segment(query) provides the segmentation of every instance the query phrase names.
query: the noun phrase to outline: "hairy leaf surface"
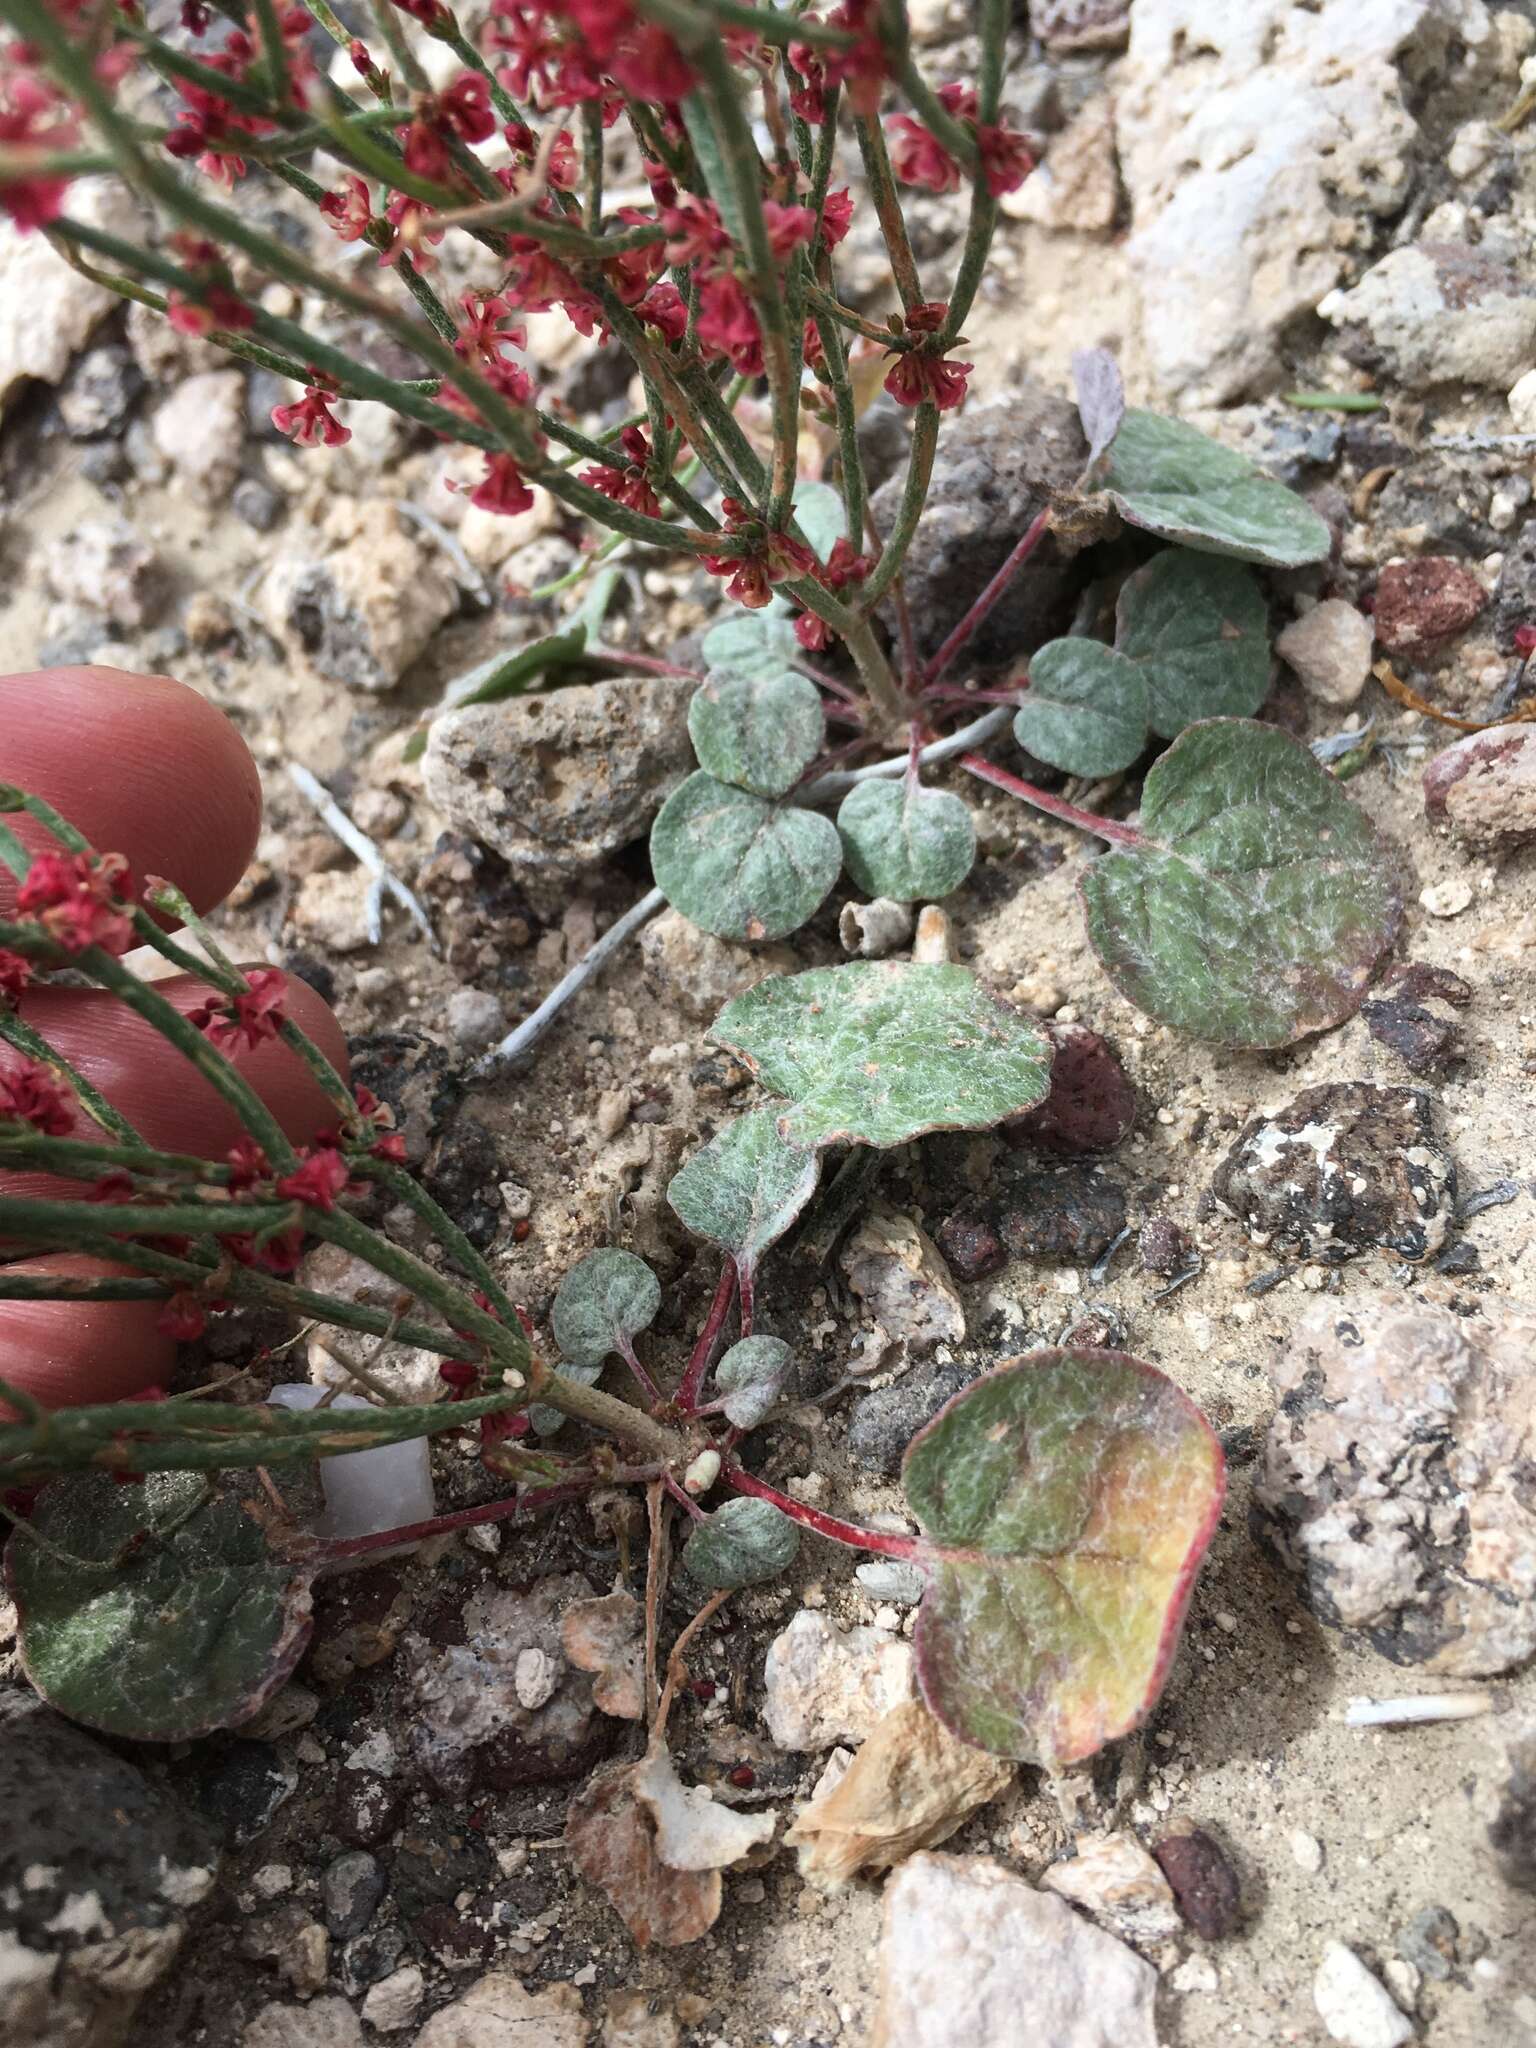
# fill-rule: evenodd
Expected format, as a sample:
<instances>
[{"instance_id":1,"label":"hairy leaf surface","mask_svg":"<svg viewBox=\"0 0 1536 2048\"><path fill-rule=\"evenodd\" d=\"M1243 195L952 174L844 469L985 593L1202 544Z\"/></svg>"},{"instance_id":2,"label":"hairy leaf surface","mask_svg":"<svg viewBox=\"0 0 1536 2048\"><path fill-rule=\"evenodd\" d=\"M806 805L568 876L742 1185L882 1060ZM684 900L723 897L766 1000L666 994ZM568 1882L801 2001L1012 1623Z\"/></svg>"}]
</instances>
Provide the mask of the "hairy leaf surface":
<instances>
[{"instance_id":1,"label":"hairy leaf surface","mask_svg":"<svg viewBox=\"0 0 1536 2048\"><path fill-rule=\"evenodd\" d=\"M958 1737L980 1748L1060 1769L1134 1728L1154 1704L1166 1679L1197 1570L1220 1515L1225 1466L1219 1444L1200 1411L1172 1382L1148 1365L1114 1351L1046 1349L1006 1363L965 1388L913 1439L902 1468L907 1497L932 1548L923 1559L929 1576L914 1637L919 1679L929 1707Z\"/></svg>"},{"instance_id":2,"label":"hairy leaf surface","mask_svg":"<svg viewBox=\"0 0 1536 2048\"><path fill-rule=\"evenodd\" d=\"M668 1188L668 1202L688 1229L725 1249L750 1268L784 1232L809 1202L818 1181L819 1161L814 1151L783 1136L775 1108L759 1108L724 1126L674 1177Z\"/></svg>"},{"instance_id":3,"label":"hairy leaf surface","mask_svg":"<svg viewBox=\"0 0 1536 2048\"><path fill-rule=\"evenodd\" d=\"M1246 717L1257 711L1268 691L1270 667L1266 606L1252 571L1235 561L1182 548L1163 552L1123 584L1117 608L1117 651L1137 664L1146 684L1149 723L1156 734L1170 739L1199 719L1222 716Z\"/></svg>"},{"instance_id":4,"label":"hairy leaf surface","mask_svg":"<svg viewBox=\"0 0 1536 2048\"><path fill-rule=\"evenodd\" d=\"M836 824L842 839L846 866L855 887L869 896L908 902L939 900L961 885L975 860L975 830L969 807L955 794L910 785L904 777L898 780L871 780L855 785L839 808Z\"/></svg>"},{"instance_id":5,"label":"hairy leaf surface","mask_svg":"<svg viewBox=\"0 0 1536 2048\"><path fill-rule=\"evenodd\" d=\"M650 1326L661 1304L659 1280L643 1260L621 1249L605 1248L583 1257L562 1279L551 1311L551 1327L564 1358L575 1365L600 1367L609 1354L621 1353L636 1333Z\"/></svg>"},{"instance_id":6,"label":"hairy leaf surface","mask_svg":"<svg viewBox=\"0 0 1536 2048\"><path fill-rule=\"evenodd\" d=\"M700 652L712 677L729 675L777 676L792 666L802 653L787 608L782 612L769 609L746 611L735 609L702 637Z\"/></svg>"},{"instance_id":7,"label":"hairy leaf surface","mask_svg":"<svg viewBox=\"0 0 1536 2048\"><path fill-rule=\"evenodd\" d=\"M53 1548L46 1550L22 1528L12 1534L6 1553L8 1578L20 1615L20 1645L25 1673L41 1695L72 1720L127 1740L164 1742L191 1739L248 1720L292 1674L310 1631L310 1570L272 1555L262 1529L231 1492L206 1492L201 1473L161 1472L129 1486L94 1471L53 1480L38 1501L30 1526Z\"/></svg>"},{"instance_id":8,"label":"hairy leaf surface","mask_svg":"<svg viewBox=\"0 0 1536 2048\"><path fill-rule=\"evenodd\" d=\"M740 1429L756 1428L781 1400L792 1362L790 1345L770 1335L754 1335L738 1341L725 1352L715 1369L715 1385L728 1421Z\"/></svg>"},{"instance_id":9,"label":"hairy leaf surface","mask_svg":"<svg viewBox=\"0 0 1536 2048\"><path fill-rule=\"evenodd\" d=\"M1041 1033L1023 1017L985 992L970 973L957 965L864 961L766 980L726 1006L710 1036L748 1063L768 1090L787 1099L779 1124L788 1137L808 1147L848 1141L883 1147L900 1144L931 1130L989 1127L1039 1102L1047 1088L1051 1052Z\"/></svg>"},{"instance_id":10,"label":"hairy leaf surface","mask_svg":"<svg viewBox=\"0 0 1536 2048\"><path fill-rule=\"evenodd\" d=\"M1125 397L1123 381L1117 361L1110 351L1100 348L1074 350L1071 361L1076 401L1084 434L1089 444L1089 465L1090 471L1114 441L1125 414Z\"/></svg>"},{"instance_id":11,"label":"hairy leaf surface","mask_svg":"<svg viewBox=\"0 0 1536 2048\"><path fill-rule=\"evenodd\" d=\"M1146 776L1140 821L1142 844L1116 847L1089 865L1080 884L1090 940L1115 985L1140 1009L1192 1037L1242 1047L1276 1047L1341 1022L1359 1008L1377 961L1396 934L1402 908L1394 858L1369 821L1302 744L1275 728L1243 720L1214 720L1188 728Z\"/></svg>"},{"instance_id":12,"label":"hairy leaf surface","mask_svg":"<svg viewBox=\"0 0 1536 2048\"><path fill-rule=\"evenodd\" d=\"M771 801L721 782L700 769L678 786L662 807L651 830L651 856L655 879L670 903L701 928L717 936L739 941L782 938L806 922L830 891L842 867L842 845L832 821L812 811Z\"/></svg>"},{"instance_id":13,"label":"hairy leaf surface","mask_svg":"<svg viewBox=\"0 0 1536 2048\"><path fill-rule=\"evenodd\" d=\"M1143 410L1127 410L1096 488L1101 489L1128 522L1190 547L1276 567L1292 567L1326 559L1332 549L1328 524L1292 491L1255 469L1246 459L1182 422Z\"/></svg>"},{"instance_id":14,"label":"hairy leaf surface","mask_svg":"<svg viewBox=\"0 0 1536 2048\"><path fill-rule=\"evenodd\" d=\"M683 1565L695 1580L712 1590L730 1589L771 1580L794 1561L799 1545L799 1528L773 1503L755 1498L729 1499L703 1522L694 1523L683 1551Z\"/></svg>"},{"instance_id":15,"label":"hairy leaf surface","mask_svg":"<svg viewBox=\"0 0 1536 2048\"><path fill-rule=\"evenodd\" d=\"M695 694L689 706L689 731L701 768L720 781L768 798L780 796L790 789L824 745L825 721L819 692L808 679L787 669L770 674L710 676Z\"/></svg>"},{"instance_id":16,"label":"hairy leaf surface","mask_svg":"<svg viewBox=\"0 0 1536 2048\"><path fill-rule=\"evenodd\" d=\"M1147 743L1149 705L1145 683L1136 665L1118 652L1088 638L1065 638L1047 643L1030 659L1029 685L1013 723L1016 742L1036 758L1071 774L1093 778L1120 772L1133 764Z\"/></svg>"}]
</instances>

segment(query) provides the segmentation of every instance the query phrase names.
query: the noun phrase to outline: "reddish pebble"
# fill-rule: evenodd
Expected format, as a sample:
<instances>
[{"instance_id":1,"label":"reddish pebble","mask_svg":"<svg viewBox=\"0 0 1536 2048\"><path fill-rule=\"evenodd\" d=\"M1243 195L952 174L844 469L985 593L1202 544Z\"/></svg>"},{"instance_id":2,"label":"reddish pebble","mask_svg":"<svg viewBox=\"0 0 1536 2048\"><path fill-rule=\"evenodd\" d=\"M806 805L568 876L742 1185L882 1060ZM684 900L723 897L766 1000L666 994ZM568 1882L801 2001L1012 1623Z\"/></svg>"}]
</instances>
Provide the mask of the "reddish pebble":
<instances>
[{"instance_id":1,"label":"reddish pebble","mask_svg":"<svg viewBox=\"0 0 1536 2048\"><path fill-rule=\"evenodd\" d=\"M706 1679L700 1679L692 1683L692 1692L694 1697L702 1701L707 1701L714 1698L716 1690L713 1681Z\"/></svg>"},{"instance_id":2,"label":"reddish pebble","mask_svg":"<svg viewBox=\"0 0 1536 2048\"><path fill-rule=\"evenodd\" d=\"M1380 574L1375 601L1376 640L1390 653L1408 655L1463 630L1474 621L1487 602L1487 594L1475 574L1462 562L1449 556L1431 556L1387 565Z\"/></svg>"},{"instance_id":3,"label":"reddish pebble","mask_svg":"<svg viewBox=\"0 0 1536 2048\"><path fill-rule=\"evenodd\" d=\"M755 1784L755 1771L745 1764L733 1768L729 1774L729 1782L732 1786L743 1790L752 1788Z\"/></svg>"},{"instance_id":4,"label":"reddish pebble","mask_svg":"<svg viewBox=\"0 0 1536 2048\"><path fill-rule=\"evenodd\" d=\"M527 1240L531 1232L531 1222L527 1219L519 1219L514 1224L512 1234L514 1242L522 1243Z\"/></svg>"},{"instance_id":5,"label":"reddish pebble","mask_svg":"<svg viewBox=\"0 0 1536 2048\"><path fill-rule=\"evenodd\" d=\"M1224 1849L1212 1836L1200 1828L1186 1827L1165 1837L1151 1852L1171 1887L1182 1916L1198 1935L1210 1941L1224 1938L1235 1931L1243 1917L1238 1877Z\"/></svg>"}]
</instances>

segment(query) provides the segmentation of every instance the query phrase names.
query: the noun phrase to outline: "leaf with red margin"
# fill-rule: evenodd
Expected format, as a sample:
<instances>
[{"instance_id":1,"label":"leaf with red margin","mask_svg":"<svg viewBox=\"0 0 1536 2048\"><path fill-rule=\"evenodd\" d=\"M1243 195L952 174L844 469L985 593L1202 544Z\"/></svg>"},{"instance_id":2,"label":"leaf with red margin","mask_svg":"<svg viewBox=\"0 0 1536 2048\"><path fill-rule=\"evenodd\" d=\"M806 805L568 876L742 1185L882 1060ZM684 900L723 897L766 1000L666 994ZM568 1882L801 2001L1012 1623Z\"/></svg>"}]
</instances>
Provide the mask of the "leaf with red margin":
<instances>
[{"instance_id":1,"label":"leaf with red margin","mask_svg":"<svg viewBox=\"0 0 1536 2048\"><path fill-rule=\"evenodd\" d=\"M1160 1695L1175 1650L1195 1577L1221 1513L1226 1469L1219 1444L1199 1408L1163 1374L1126 1354L1100 1349L1046 1349L1005 1363L964 1389L911 1441L902 1470L908 1499L930 1546L922 1560L929 1577L914 1633L919 1680L929 1708L961 1739L981 1749L1057 1769L1086 1757L1138 1725Z\"/></svg>"}]
</instances>

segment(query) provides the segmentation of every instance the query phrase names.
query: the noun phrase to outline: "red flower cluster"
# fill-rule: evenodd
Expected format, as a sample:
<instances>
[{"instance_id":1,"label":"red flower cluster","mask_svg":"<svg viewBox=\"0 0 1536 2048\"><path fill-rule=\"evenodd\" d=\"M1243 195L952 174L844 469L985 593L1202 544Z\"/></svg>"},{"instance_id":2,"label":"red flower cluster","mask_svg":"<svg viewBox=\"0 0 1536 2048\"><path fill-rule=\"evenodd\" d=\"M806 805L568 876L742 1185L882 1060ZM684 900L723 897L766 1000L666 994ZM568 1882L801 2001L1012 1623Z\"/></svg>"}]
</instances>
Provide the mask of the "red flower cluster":
<instances>
[{"instance_id":1,"label":"red flower cluster","mask_svg":"<svg viewBox=\"0 0 1536 2048\"><path fill-rule=\"evenodd\" d=\"M863 581L873 566L872 559L857 552L845 536L839 536L826 563L815 570L816 580L835 593ZM801 612L794 622L794 630L799 644L809 651L822 651L830 645L833 637L830 627L813 612Z\"/></svg>"},{"instance_id":2,"label":"red flower cluster","mask_svg":"<svg viewBox=\"0 0 1536 2048\"><path fill-rule=\"evenodd\" d=\"M995 197L1017 190L1034 168L1037 158L1024 134L997 124L977 124L978 99L974 87L953 81L940 89L938 96L949 112L974 130L988 191ZM911 115L897 114L887 124L893 172L899 180L940 194L958 189L961 179L960 166L930 130Z\"/></svg>"},{"instance_id":3,"label":"red flower cluster","mask_svg":"<svg viewBox=\"0 0 1536 2048\"><path fill-rule=\"evenodd\" d=\"M61 949L73 956L96 945L113 954L123 954L133 942L133 924L128 907L133 899L133 883L124 857L117 854L95 855L57 851L37 855L17 893L17 908L25 917L34 918Z\"/></svg>"},{"instance_id":4,"label":"red flower cluster","mask_svg":"<svg viewBox=\"0 0 1536 2048\"><path fill-rule=\"evenodd\" d=\"M279 432L289 436L300 446L339 446L351 441L351 430L340 423L329 410L335 392L316 382L308 387L303 398L299 401L274 407L271 413L272 422Z\"/></svg>"},{"instance_id":5,"label":"red flower cluster","mask_svg":"<svg viewBox=\"0 0 1536 2048\"><path fill-rule=\"evenodd\" d=\"M66 177L27 172L24 167L26 151L49 152L73 147L80 134L76 112L50 87L27 71L17 67L0 74L0 149L12 158L14 168L0 174L0 210L23 232L46 226L59 216L69 181Z\"/></svg>"},{"instance_id":6,"label":"red flower cluster","mask_svg":"<svg viewBox=\"0 0 1536 2048\"><path fill-rule=\"evenodd\" d=\"M764 607L770 602L774 582L816 574L820 566L812 549L785 533L768 528L753 509L730 496L720 502L725 519L725 538L736 544L732 552L701 555L703 566L714 576L727 578L726 593L751 610Z\"/></svg>"},{"instance_id":7,"label":"red flower cluster","mask_svg":"<svg viewBox=\"0 0 1536 2048\"><path fill-rule=\"evenodd\" d=\"M877 110L882 89L889 72L889 62L878 32L878 0L846 0L829 15L827 24L853 37L851 43L839 49L800 43L790 45L788 58L805 83L790 94L790 107L805 120L818 125L825 119L827 88L846 86L850 103L857 114L871 117Z\"/></svg>"},{"instance_id":8,"label":"red flower cluster","mask_svg":"<svg viewBox=\"0 0 1536 2048\"><path fill-rule=\"evenodd\" d=\"M275 1192L279 1198L299 1202L327 1213L334 1209L337 1199L347 1191L351 1177L349 1165L342 1153L333 1146L319 1144L305 1152L301 1165L291 1173L275 1180Z\"/></svg>"},{"instance_id":9,"label":"red flower cluster","mask_svg":"<svg viewBox=\"0 0 1536 2048\"><path fill-rule=\"evenodd\" d=\"M0 1005L15 1005L33 977L31 963L23 956L9 949L0 948Z\"/></svg>"},{"instance_id":10,"label":"red flower cluster","mask_svg":"<svg viewBox=\"0 0 1536 2048\"><path fill-rule=\"evenodd\" d=\"M972 364L955 362L921 347L896 354L883 388L901 405L914 406L931 400L940 411L954 409L963 404ZM946 302L928 302L909 309L905 316L906 333L927 338L937 335L949 311Z\"/></svg>"},{"instance_id":11,"label":"red flower cluster","mask_svg":"<svg viewBox=\"0 0 1536 2048\"><path fill-rule=\"evenodd\" d=\"M259 1043L276 1038L287 1016L283 1007L287 992L286 977L277 969L255 969L247 975L247 992L211 1000L189 1013L188 1021L201 1030L220 1051L245 1047L253 1050Z\"/></svg>"},{"instance_id":12,"label":"red flower cluster","mask_svg":"<svg viewBox=\"0 0 1536 2048\"><path fill-rule=\"evenodd\" d=\"M48 1069L31 1060L18 1060L5 1071L0 1071L0 1119L26 1122L47 1137L63 1137L69 1135L75 1127L74 1097L56 1081Z\"/></svg>"},{"instance_id":13,"label":"red flower cluster","mask_svg":"<svg viewBox=\"0 0 1536 2048\"><path fill-rule=\"evenodd\" d=\"M583 480L611 500L652 518L662 517L662 503L649 482L647 473L652 459L652 449L644 430L634 425L624 428L619 438L627 461L623 466L595 465L580 472Z\"/></svg>"},{"instance_id":14,"label":"red flower cluster","mask_svg":"<svg viewBox=\"0 0 1536 2048\"><path fill-rule=\"evenodd\" d=\"M508 59L501 79L513 96L547 107L609 98L608 80L638 100L671 107L692 89L694 74L668 31L642 18L628 0L494 0L487 42L492 51Z\"/></svg>"},{"instance_id":15,"label":"red flower cluster","mask_svg":"<svg viewBox=\"0 0 1536 2048\"><path fill-rule=\"evenodd\" d=\"M372 218L369 190L365 180L355 173L347 173L343 176L341 192L327 192L319 201L319 211L343 242L357 241L367 233Z\"/></svg>"}]
</instances>

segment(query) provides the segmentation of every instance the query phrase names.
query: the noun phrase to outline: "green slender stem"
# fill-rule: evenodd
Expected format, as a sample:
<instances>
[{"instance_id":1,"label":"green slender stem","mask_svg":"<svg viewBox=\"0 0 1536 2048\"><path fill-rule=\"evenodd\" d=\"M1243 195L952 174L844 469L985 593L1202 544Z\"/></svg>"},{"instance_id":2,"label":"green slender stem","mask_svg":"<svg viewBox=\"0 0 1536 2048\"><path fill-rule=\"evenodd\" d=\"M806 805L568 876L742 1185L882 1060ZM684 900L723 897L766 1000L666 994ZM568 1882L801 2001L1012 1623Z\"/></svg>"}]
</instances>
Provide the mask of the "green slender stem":
<instances>
[{"instance_id":1,"label":"green slender stem","mask_svg":"<svg viewBox=\"0 0 1536 2048\"><path fill-rule=\"evenodd\" d=\"M271 1228L280 1229L299 1214L296 1204L280 1202L252 1203L172 1201L159 1206L113 1203L92 1204L84 1208L76 1201L25 1197L5 1199L4 1210L9 1229L36 1238L72 1237L85 1227L96 1238L109 1238L118 1231L146 1236L245 1235Z\"/></svg>"},{"instance_id":2,"label":"green slender stem","mask_svg":"<svg viewBox=\"0 0 1536 2048\"><path fill-rule=\"evenodd\" d=\"M339 48L349 53L354 39L326 0L302 0L307 10L317 23ZM367 71L362 74L364 83L374 95L388 104L389 96L389 79L379 71L370 58Z\"/></svg>"},{"instance_id":3,"label":"green slender stem","mask_svg":"<svg viewBox=\"0 0 1536 2048\"><path fill-rule=\"evenodd\" d=\"M379 33L402 80L414 91L430 91L430 81L404 36L390 0L370 0L370 10Z\"/></svg>"},{"instance_id":4,"label":"green slender stem","mask_svg":"<svg viewBox=\"0 0 1536 2048\"><path fill-rule=\"evenodd\" d=\"M123 1171L148 1181L193 1181L215 1187L227 1184L231 1170L227 1166L189 1155L160 1152L129 1134L121 1144L105 1145L68 1138L50 1138L25 1125L4 1125L0 1127L0 1162L11 1171L18 1162L48 1172L82 1180L95 1180L110 1171Z\"/></svg>"},{"instance_id":5,"label":"green slender stem","mask_svg":"<svg viewBox=\"0 0 1536 2048\"><path fill-rule=\"evenodd\" d=\"M854 123L870 190L898 291L906 310L924 302L924 293L913 256L883 134L877 118L861 116Z\"/></svg>"},{"instance_id":6,"label":"green slender stem","mask_svg":"<svg viewBox=\"0 0 1536 2048\"><path fill-rule=\"evenodd\" d=\"M130 1144L144 1143L134 1126L67 1060L15 1012L0 1007L0 1037L28 1057L52 1067L61 1074L84 1109L98 1125Z\"/></svg>"},{"instance_id":7,"label":"green slender stem","mask_svg":"<svg viewBox=\"0 0 1536 2048\"><path fill-rule=\"evenodd\" d=\"M356 1161L353 1171L386 1187L395 1197L426 1222L464 1274L486 1294L504 1324L518 1328L516 1308L487 1261L445 1210L413 1176L392 1162L371 1158Z\"/></svg>"},{"instance_id":8,"label":"green slender stem","mask_svg":"<svg viewBox=\"0 0 1536 2048\"><path fill-rule=\"evenodd\" d=\"M829 291L818 285L813 284L807 287L807 297L814 312L885 348L900 352L912 349L916 344L912 338L866 319L837 300Z\"/></svg>"},{"instance_id":9,"label":"green slender stem","mask_svg":"<svg viewBox=\"0 0 1536 2048\"><path fill-rule=\"evenodd\" d=\"M907 10L903 0L881 0L881 36L892 63L893 73L916 111L939 142L958 163L970 170L979 165L979 150L974 130L951 115L918 69L912 57Z\"/></svg>"},{"instance_id":10,"label":"green slender stem","mask_svg":"<svg viewBox=\"0 0 1536 2048\"><path fill-rule=\"evenodd\" d=\"M942 328L933 345L935 353L943 353L959 341L963 324L969 313L984 273L997 218L997 203L981 180L973 186L967 231L949 302L949 309Z\"/></svg>"},{"instance_id":11,"label":"green slender stem","mask_svg":"<svg viewBox=\"0 0 1536 2048\"><path fill-rule=\"evenodd\" d=\"M584 194L584 219L588 233L601 236L604 180L604 141L601 104L596 99L583 103L581 112Z\"/></svg>"},{"instance_id":12,"label":"green slender stem","mask_svg":"<svg viewBox=\"0 0 1536 2048\"><path fill-rule=\"evenodd\" d=\"M978 73L978 120L983 125L994 125L998 119L1006 62L1007 34L1011 12L1010 0L980 0L980 59Z\"/></svg>"},{"instance_id":13,"label":"green slender stem","mask_svg":"<svg viewBox=\"0 0 1536 2048\"><path fill-rule=\"evenodd\" d=\"M252 0L271 96L285 113L293 104L293 92L287 66L287 53L273 0Z\"/></svg>"},{"instance_id":14,"label":"green slender stem","mask_svg":"<svg viewBox=\"0 0 1536 2048\"><path fill-rule=\"evenodd\" d=\"M939 425L938 409L928 400L917 406L907 471L900 506L890 534L886 537L879 561L860 591L860 608L866 613L871 612L899 573L922 513L930 482Z\"/></svg>"},{"instance_id":15,"label":"green slender stem","mask_svg":"<svg viewBox=\"0 0 1536 2048\"><path fill-rule=\"evenodd\" d=\"M149 1277L118 1277L104 1279L58 1274L41 1274L21 1272L12 1267L0 1267L0 1300L39 1301L134 1301L139 1300L164 1301L172 1291L166 1282ZM0 1400L8 1400L4 1382L0 1382Z\"/></svg>"},{"instance_id":16,"label":"green slender stem","mask_svg":"<svg viewBox=\"0 0 1536 2048\"><path fill-rule=\"evenodd\" d=\"M706 11L715 20L750 29L761 41L785 49L792 43L801 43L821 48L837 49L849 47L853 39L847 32L803 14L784 14L751 6L743 0L705 0Z\"/></svg>"},{"instance_id":17,"label":"green slender stem","mask_svg":"<svg viewBox=\"0 0 1536 2048\"><path fill-rule=\"evenodd\" d=\"M849 373L847 357L836 321L827 314L818 314L816 324L827 361L836 412L846 536L856 553L862 548L868 501L867 480L859 441L857 405Z\"/></svg>"}]
</instances>

